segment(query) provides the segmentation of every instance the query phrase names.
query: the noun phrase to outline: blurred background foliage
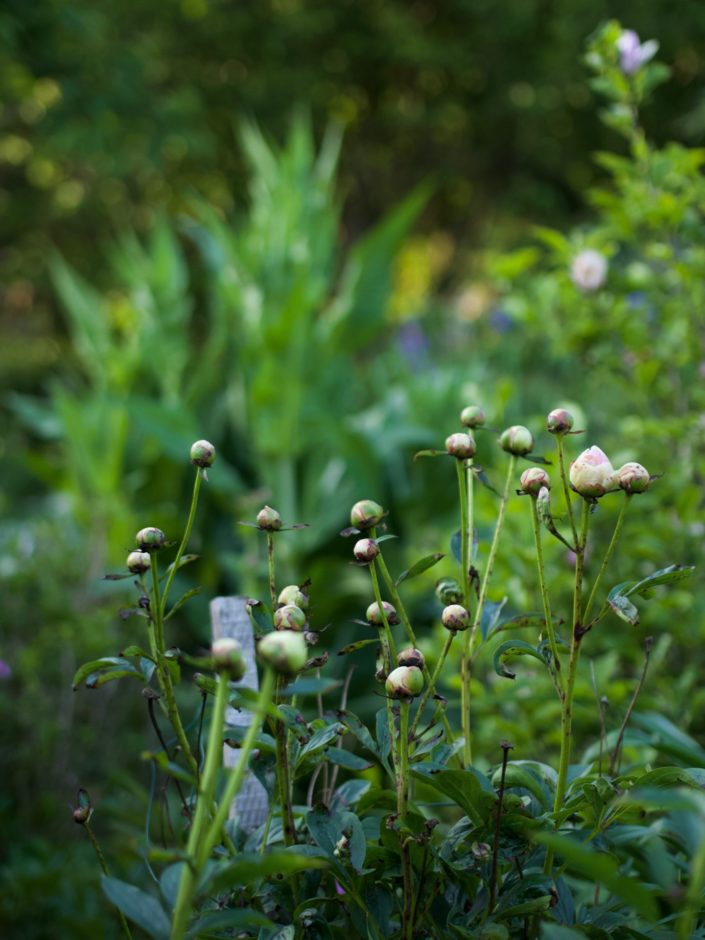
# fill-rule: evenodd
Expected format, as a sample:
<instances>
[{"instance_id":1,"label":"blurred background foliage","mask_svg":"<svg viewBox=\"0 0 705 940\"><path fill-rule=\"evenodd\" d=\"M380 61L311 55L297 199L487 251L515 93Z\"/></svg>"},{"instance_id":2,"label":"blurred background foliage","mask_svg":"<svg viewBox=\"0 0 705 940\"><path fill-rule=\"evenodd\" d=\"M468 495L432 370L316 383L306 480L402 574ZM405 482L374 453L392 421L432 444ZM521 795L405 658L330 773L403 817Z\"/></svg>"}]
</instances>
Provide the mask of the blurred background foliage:
<instances>
[{"instance_id":1,"label":"blurred background foliage","mask_svg":"<svg viewBox=\"0 0 705 940\"><path fill-rule=\"evenodd\" d=\"M174 625L176 642L193 651L209 639L207 600L217 592L262 595L266 565L256 533L237 527L269 499L289 522L310 522L311 528L279 537L282 578L313 578L314 628L330 624L321 646L344 646L370 598L365 574L348 565L351 545L336 537L355 498L371 496L390 508L389 564L398 571L428 551L445 550L457 524L454 473L449 461L411 461L416 449L440 446L464 404L481 403L493 427L526 423L549 458L553 442L542 430L547 410L567 405L587 435L569 439L573 453L598 442L617 465L636 458L664 478L634 504L610 584L674 562L702 562L705 392L703 105L705 10L692 3L672 16L672 4L572 3L549 9L537 2L373 3L266 2L255 5L195 0L111 3L7 1L0 11L0 283L3 492L0 498L0 579L5 603L0 655L13 674L0 682L0 753L7 773L0 804L4 841L0 919L7 935L84 937L110 934L113 923L87 886L98 879L65 807L79 785L90 788L116 874L138 871L150 772L138 757L151 739L140 693L117 685L75 696L69 683L76 664L140 640L136 626L115 616L129 592L99 579L106 570L120 570L137 527L156 523L174 537L183 524L191 475L185 456L193 439L207 436L219 449L190 546L203 557L179 577L204 589ZM639 629L608 619L589 637L576 710L579 741L591 744L598 729L596 692L609 698L608 726L617 727L637 679L645 635L658 638L644 700L696 736L705 734L701 681L704 602L700 580L645 604ZM514 741L518 756L542 760L555 754L559 721L547 681L522 663L515 684L495 676L476 683L478 751L492 764L500 737ZM528 507L513 499L491 599L513 613L538 608ZM586 68L584 39L609 15L622 14L644 38L657 37L671 74L653 62L628 79L619 68L616 23L595 35ZM435 578L455 570L452 555L406 590L428 657L439 647ZM377 707L368 655L355 653L354 707L364 714ZM589 248L607 260L605 281L588 290L570 272L576 256ZM498 486L506 465L491 432L478 433L478 460ZM479 562L490 540L497 497L484 488L478 492ZM558 542L546 550L551 581L568 586L569 563ZM596 544L609 537L617 507L606 498L595 519Z\"/></svg>"}]
</instances>

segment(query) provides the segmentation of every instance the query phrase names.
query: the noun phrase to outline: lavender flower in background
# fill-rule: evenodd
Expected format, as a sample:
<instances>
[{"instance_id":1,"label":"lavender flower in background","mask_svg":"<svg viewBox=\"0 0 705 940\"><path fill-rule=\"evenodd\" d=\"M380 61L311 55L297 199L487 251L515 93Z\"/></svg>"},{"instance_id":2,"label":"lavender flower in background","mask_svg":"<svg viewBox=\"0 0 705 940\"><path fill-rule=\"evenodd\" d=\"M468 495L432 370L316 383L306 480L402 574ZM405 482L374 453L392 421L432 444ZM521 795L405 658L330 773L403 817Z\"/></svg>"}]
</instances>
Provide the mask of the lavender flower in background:
<instances>
[{"instance_id":1,"label":"lavender flower in background","mask_svg":"<svg viewBox=\"0 0 705 940\"><path fill-rule=\"evenodd\" d=\"M616 44L620 57L620 66L625 75L631 75L638 71L642 66L652 59L660 47L656 40L651 40L641 43L638 34L632 30L624 30L618 40Z\"/></svg>"},{"instance_id":2,"label":"lavender flower in background","mask_svg":"<svg viewBox=\"0 0 705 940\"><path fill-rule=\"evenodd\" d=\"M489 318L489 323L492 330L499 335L503 335L511 331L514 327L514 320L507 312L500 307L496 307L491 312Z\"/></svg>"},{"instance_id":3,"label":"lavender flower in background","mask_svg":"<svg viewBox=\"0 0 705 940\"><path fill-rule=\"evenodd\" d=\"M402 324L399 328L397 336L397 345L400 352L413 367L419 367L425 364L428 358L429 342L420 324L416 321L409 321Z\"/></svg>"},{"instance_id":4,"label":"lavender flower in background","mask_svg":"<svg viewBox=\"0 0 705 940\"><path fill-rule=\"evenodd\" d=\"M12 669L4 660L0 659L0 681L9 680L12 676Z\"/></svg>"},{"instance_id":5,"label":"lavender flower in background","mask_svg":"<svg viewBox=\"0 0 705 940\"><path fill-rule=\"evenodd\" d=\"M574 257L570 269L570 277L576 287L583 291L588 292L594 291L602 287L606 279L608 267L608 262L604 255L593 249L586 249Z\"/></svg>"}]
</instances>

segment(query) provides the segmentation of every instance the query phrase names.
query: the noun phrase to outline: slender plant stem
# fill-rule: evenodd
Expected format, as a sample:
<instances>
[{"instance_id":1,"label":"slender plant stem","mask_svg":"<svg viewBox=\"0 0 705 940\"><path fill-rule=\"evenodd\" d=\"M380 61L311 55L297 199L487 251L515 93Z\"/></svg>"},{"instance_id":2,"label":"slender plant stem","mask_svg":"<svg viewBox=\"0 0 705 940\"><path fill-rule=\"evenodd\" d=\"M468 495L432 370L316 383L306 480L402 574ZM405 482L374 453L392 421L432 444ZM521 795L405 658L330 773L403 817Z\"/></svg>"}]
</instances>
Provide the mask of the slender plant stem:
<instances>
[{"instance_id":1,"label":"slender plant stem","mask_svg":"<svg viewBox=\"0 0 705 940\"><path fill-rule=\"evenodd\" d=\"M539 584L547 630L553 663L552 674L557 691L560 697L563 689L563 679L560 671L561 667L555 636L555 632L552 617L548 592L546 583L544 562L541 537L541 532L536 503L536 499L532 495L530 498L533 528L535 541Z\"/></svg>"},{"instance_id":2,"label":"slender plant stem","mask_svg":"<svg viewBox=\"0 0 705 940\"><path fill-rule=\"evenodd\" d=\"M400 714L398 744L397 777L397 810L400 829L400 849L402 865L403 887L402 918L402 940L412 940L413 934L413 877L407 841L406 824L406 817L409 789L409 710L410 704L407 699L401 699L400 704Z\"/></svg>"},{"instance_id":3,"label":"slender plant stem","mask_svg":"<svg viewBox=\"0 0 705 940\"><path fill-rule=\"evenodd\" d=\"M385 670L389 673L394 667L397 657L397 652L388 618L385 612L380 590L379 583L375 566L375 561L372 561L369 566L369 570L373 589L373 593L382 619L386 642L387 660L385 660Z\"/></svg>"},{"instance_id":4,"label":"slender plant stem","mask_svg":"<svg viewBox=\"0 0 705 940\"><path fill-rule=\"evenodd\" d=\"M587 625L596 595L603 576L608 566L620 537L627 509L631 499L631 494L625 492L625 498L619 513L611 539L586 604L584 615L584 620Z\"/></svg>"},{"instance_id":5,"label":"slender plant stem","mask_svg":"<svg viewBox=\"0 0 705 940\"><path fill-rule=\"evenodd\" d=\"M458 482L460 509L460 528L462 585L463 591L463 604L467 609L470 599L468 540L469 542L468 527L468 491L466 473L463 459L455 459Z\"/></svg>"},{"instance_id":6,"label":"slender plant stem","mask_svg":"<svg viewBox=\"0 0 705 940\"><path fill-rule=\"evenodd\" d=\"M83 826L89 837L96 855L100 868L105 876L109 878L109 872L106 861L97 839L87 820ZM124 914L119 908L116 908L119 916L123 931L128 940L132 940L132 934Z\"/></svg>"},{"instance_id":7,"label":"slender plant stem","mask_svg":"<svg viewBox=\"0 0 705 940\"><path fill-rule=\"evenodd\" d=\"M268 530L267 535L268 576L270 593L273 612L277 602L277 597L275 573L274 562L274 538L272 532Z\"/></svg>"},{"instance_id":8,"label":"slender plant stem","mask_svg":"<svg viewBox=\"0 0 705 940\"><path fill-rule=\"evenodd\" d=\"M620 760L620 754L625 732L633 711L646 679L653 642L653 637L647 637L645 644L645 651L643 668L638 683L628 707L621 725L610 760L608 772L609 776L613 776Z\"/></svg>"},{"instance_id":9,"label":"slender plant stem","mask_svg":"<svg viewBox=\"0 0 705 940\"><path fill-rule=\"evenodd\" d=\"M491 872L489 892L488 913L491 914L494 909L496 896L501 823L503 799L505 786L506 770L508 761L509 753L513 746L505 741L501 743L502 751L502 766L498 798L493 846Z\"/></svg>"},{"instance_id":10,"label":"slender plant stem","mask_svg":"<svg viewBox=\"0 0 705 940\"><path fill-rule=\"evenodd\" d=\"M425 706L428 700L434 692L437 681L444 663L449 653L454 638L456 634L454 631L449 631L445 641L443 649L429 680L420 699L414 719L411 728L411 737L413 738L417 727Z\"/></svg>"},{"instance_id":11,"label":"slender plant stem","mask_svg":"<svg viewBox=\"0 0 705 940\"><path fill-rule=\"evenodd\" d=\"M559 466L567 512L571 528L573 539L573 546L577 545L577 531L573 514L571 495L565 463L564 450L564 440L563 435L557 435L557 445L559 461Z\"/></svg>"},{"instance_id":12,"label":"slender plant stem","mask_svg":"<svg viewBox=\"0 0 705 940\"><path fill-rule=\"evenodd\" d=\"M275 728L277 771L277 780L284 840L286 847L296 844L296 837L291 800L291 785L289 767L289 756L287 742L287 727L283 721L277 721ZM287 676L278 676L276 683L276 699L278 704L281 700L281 693L287 682Z\"/></svg>"},{"instance_id":13,"label":"slender plant stem","mask_svg":"<svg viewBox=\"0 0 705 940\"><path fill-rule=\"evenodd\" d=\"M147 699L148 712L151 723L168 761L170 759L169 750L158 723L154 710L154 702L157 696L150 687L146 691L148 692ZM184 814L186 818L191 818L191 812L180 782L177 777L173 779L181 801Z\"/></svg>"},{"instance_id":14,"label":"slender plant stem","mask_svg":"<svg viewBox=\"0 0 705 940\"><path fill-rule=\"evenodd\" d=\"M185 530L174 560L168 573L167 579L164 586L161 609L160 610L161 618L165 616L168 594L174 578L178 570L180 561L189 540L195 518L199 495L202 475L200 468L197 468L194 484L190 509Z\"/></svg>"}]
</instances>

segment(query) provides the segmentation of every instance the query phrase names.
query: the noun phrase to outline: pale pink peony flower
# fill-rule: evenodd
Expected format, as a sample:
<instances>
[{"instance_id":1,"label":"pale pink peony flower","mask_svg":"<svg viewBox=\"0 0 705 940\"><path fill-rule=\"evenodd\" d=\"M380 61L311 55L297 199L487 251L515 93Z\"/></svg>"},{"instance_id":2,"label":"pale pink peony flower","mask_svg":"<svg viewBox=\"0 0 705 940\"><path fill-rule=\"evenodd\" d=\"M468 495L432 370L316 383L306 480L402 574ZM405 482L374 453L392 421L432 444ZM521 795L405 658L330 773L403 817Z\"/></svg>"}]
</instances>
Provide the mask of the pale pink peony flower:
<instances>
[{"instance_id":1,"label":"pale pink peony flower","mask_svg":"<svg viewBox=\"0 0 705 940\"><path fill-rule=\"evenodd\" d=\"M582 251L573 258L570 269L571 279L577 288L585 292L594 291L602 287L606 279L608 267L607 259L598 251L591 249L587 249Z\"/></svg>"},{"instance_id":2,"label":"pale pink peony flower","mask_svg":"<svg viewBox=\"0 0 705 940\"><path fill-rule=\"evenodd\" d=\"M571 464L569 473L571 485L581 496L597 498L615 487L615 471L610 461L604 452L597 446L592 446L581 453L575 461Z\"/></svg>"}]
</instances>

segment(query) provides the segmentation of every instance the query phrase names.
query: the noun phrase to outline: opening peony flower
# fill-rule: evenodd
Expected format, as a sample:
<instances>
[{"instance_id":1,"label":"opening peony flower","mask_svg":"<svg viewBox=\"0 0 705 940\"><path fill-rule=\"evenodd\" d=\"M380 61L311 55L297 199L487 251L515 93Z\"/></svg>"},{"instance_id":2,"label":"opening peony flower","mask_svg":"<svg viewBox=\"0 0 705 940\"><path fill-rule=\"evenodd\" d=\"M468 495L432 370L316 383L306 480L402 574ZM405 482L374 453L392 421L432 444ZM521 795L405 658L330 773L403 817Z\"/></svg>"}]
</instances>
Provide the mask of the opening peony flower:
<instances>
[{"instance_id":1,"label":"opening peony flower","mask_svg":"<svg viewBox=\"0 0 705 940\"><path fill-rule=\"evenodd\" d=\"M597 446L593 446L582 452L576 460L571 464L569 475L572 486L583 497L598 498L615 487L615 471L606 454Z\"/></svg>"},{"instance_id":2,"label":"opening peony flower","mask_svg":"<svg viewBox=\"0 0 705 940\"><path fill-rule=\"evenodd\" d=\"M656 40L651 40L641 43L638 34L632 30L624 30L618 39L616 43L620 58L620 67L627 76L633 74L652 59L660 47Z\"/></svg>"},{"instance_id":3,"label":"opening peony flower","mask_svg":"<svg viewBox=\"0 0 705 940\"><path fill-rule=\"evenodd\" d=\"M607 259L598 251L591 249L587 249L574 256L570 269L570 277L576 287L585 292L592 292L602 287L606 280L608 265Z\"/></svg>"}]
</instances>

